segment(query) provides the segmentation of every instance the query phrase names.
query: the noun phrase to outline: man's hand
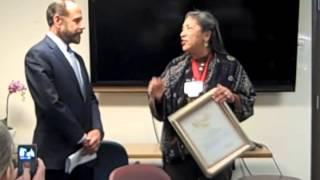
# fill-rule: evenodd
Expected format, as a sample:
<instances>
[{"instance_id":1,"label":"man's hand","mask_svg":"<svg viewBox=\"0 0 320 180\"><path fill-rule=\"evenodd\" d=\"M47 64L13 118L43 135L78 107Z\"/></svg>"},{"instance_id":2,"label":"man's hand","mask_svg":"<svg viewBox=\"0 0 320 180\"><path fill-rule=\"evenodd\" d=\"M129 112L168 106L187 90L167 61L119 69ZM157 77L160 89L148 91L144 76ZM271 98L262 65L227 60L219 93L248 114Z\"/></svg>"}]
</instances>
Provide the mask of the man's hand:
<instances>
[{"instance_id":1,"label":"man's hand","mask_svg":"<svg viewBox=\"0 0 320 180\"><path fill-rule=\"evenodd\" d=\"M83 143L84 147L84 153L87 154L91 154L95 153L99 149L101 138L101 134L99 129L93 129L87 133L86 139Z\"/></svg>"}]
</instances>

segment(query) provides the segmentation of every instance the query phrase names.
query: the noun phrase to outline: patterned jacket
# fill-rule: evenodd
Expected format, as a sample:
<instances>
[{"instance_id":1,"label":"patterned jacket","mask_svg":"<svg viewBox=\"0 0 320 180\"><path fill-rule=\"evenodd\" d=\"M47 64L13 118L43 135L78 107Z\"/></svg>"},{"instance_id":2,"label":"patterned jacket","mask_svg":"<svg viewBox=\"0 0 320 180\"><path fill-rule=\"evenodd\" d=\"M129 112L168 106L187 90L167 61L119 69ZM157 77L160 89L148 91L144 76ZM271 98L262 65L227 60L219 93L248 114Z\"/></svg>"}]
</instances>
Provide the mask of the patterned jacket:
<instances>
[{"instance_id":1,"label":"patterned jacket","mask_svg":"<svg viewBox=\"0 0 320 180\"><path fill-rule=\"evenodd\" d=\"M163 121L163 126L161 142L161 148L164 154L165 161L169 161L177 157L181 158L185 153L184 147L167 118L168 116L187 104L189 99L184 92L184 82L192 80L191 55L184 54L172 60L167 66L161 76L165 83L165 91L161 102L156 104L150 104L150 106L152 113L159 121ZM230 89L234 93L240 96L241 108L235 108L232 103L228 104L233 111L240 122L253 115L253 107L255 100L255 91L245 71L239 62L234 57L227 54L218 54L217 52L210 62L208 68L208 74L204 84L203 94L213 88L218 84L220 84ZM173 147L178 144L179 147Z\"/></svg>"}]
</instances>

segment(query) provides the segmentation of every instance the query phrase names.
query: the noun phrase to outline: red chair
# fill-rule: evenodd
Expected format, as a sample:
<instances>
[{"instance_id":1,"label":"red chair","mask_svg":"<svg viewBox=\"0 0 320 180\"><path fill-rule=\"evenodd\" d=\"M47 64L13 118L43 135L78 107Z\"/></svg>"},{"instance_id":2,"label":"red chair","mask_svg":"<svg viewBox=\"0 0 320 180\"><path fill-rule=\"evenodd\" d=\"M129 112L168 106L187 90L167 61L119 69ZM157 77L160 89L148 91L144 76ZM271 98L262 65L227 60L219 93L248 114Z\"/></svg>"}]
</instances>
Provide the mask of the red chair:
<instances>
[{"instance_id":1,"label":"red chair","mask_svg":"<svg viewBox=\"0 0 320 180\"><path fill-rule=\"evenodd\" d=\"M109 177L109 180L171 180L171 179L167 173L162 169L152 165L140 164L134 164L132 165L128 165L120 167L117 168L112 171Z\"/></svg>"}]
</instances>

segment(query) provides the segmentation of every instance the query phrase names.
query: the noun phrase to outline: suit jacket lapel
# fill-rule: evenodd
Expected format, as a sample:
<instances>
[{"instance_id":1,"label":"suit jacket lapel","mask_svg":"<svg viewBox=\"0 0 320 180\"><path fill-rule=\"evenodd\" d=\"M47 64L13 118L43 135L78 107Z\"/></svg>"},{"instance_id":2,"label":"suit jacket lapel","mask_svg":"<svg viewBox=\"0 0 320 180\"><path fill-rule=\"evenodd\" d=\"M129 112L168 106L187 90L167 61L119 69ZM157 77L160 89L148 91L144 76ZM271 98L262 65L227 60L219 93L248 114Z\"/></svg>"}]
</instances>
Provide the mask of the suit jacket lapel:
<instances>
[{"instance_id":1,"label":"suit jacket lapel","mask_svg":"<svg viewBox=\"0 0 320 180\"><path fill-rule=\"evenodd\" d=\"M87 95L82 95L79 83L78 82L77 78L73 69L68 61L64 55L58 47L50 38L46 36L46 39L45 39L48 44L48 46L52 49L53 53L57 58L59 61L67 71L70 75L75 83L77 87L78 91L82 97L85 102L86 97L85 96ZM81 70L82 75L83 73L83 68L82 63L83 62L79 61ZM86 81L88 81L84 79L84 80L84 84L85 90L87 86ZM87 91L88 90L84 91L87 92ZM77 57L78 59L78 54ZM84 74L83 77L84 78Z\"/></svg>"}]
</instances>

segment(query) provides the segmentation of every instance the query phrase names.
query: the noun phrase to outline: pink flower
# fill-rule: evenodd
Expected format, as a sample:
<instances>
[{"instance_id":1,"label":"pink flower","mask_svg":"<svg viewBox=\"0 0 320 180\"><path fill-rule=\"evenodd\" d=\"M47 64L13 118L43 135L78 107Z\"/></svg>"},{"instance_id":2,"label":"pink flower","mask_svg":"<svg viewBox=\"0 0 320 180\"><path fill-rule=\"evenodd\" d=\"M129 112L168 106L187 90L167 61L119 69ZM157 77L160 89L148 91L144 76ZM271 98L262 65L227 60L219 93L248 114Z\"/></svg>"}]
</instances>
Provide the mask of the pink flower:
<instances>
[{"instance_id":1,"label":"pink flower","mask_svg":"<svg viewBox=\"0 0 320 180\"><path fill-rule=\"evenodd\" d=\"M25 85L23 84L19 81L14 81L14 80L12 81L11 82L8 87L8 91L9 91L7 96L6 103L6 113L4 118L2 119L0 119L7 127L8 123L7 125L8 112L9 104L10 95L14 93L21 92L21 95L24 101L24 96L26 89Z\"/></svg>"},{"instance_id":2,"label":"pink flower","mask_svg":"<svg viewBox=\"0 0 320 180\"><path fill-rule=\"evenodd\" d=\"M9 85L8 89L10 94L13 93L19 92L20 91L22 92L26 90L26 87L19 81L15 81L13 80Z\"/></svg>"}]
</instances>

